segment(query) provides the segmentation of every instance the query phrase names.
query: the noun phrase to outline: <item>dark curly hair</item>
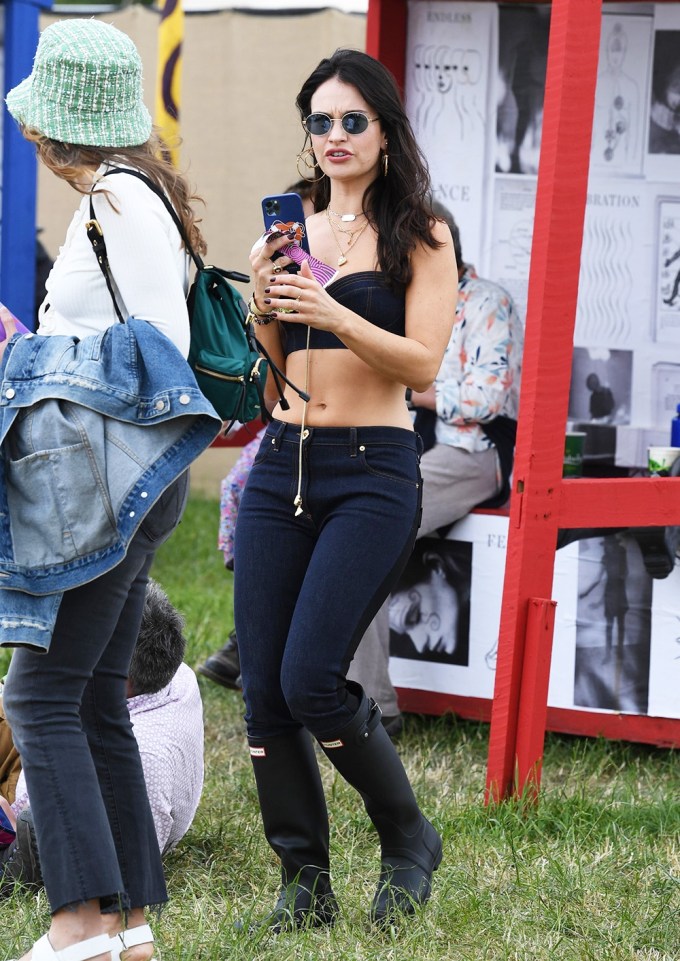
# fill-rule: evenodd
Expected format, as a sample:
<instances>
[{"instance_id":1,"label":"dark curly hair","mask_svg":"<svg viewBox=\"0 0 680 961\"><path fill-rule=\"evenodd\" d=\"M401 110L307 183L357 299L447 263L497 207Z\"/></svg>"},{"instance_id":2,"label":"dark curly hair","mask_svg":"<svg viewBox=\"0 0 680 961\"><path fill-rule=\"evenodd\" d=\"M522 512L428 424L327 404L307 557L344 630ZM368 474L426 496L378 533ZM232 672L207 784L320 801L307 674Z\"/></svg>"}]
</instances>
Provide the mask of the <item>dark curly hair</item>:
<instances>
[{"instance_id":1,"label":"dark curly hair","mask_svg":"<svg viewBox=\"0 0 680 961\"><path fill-rule=\"evenodd\" d=\"M143 614L138 638L133 654L129 670L129 678L134 696L156 693L169 684L183 661L186 645L184 634L184 620L181 614L176 610L163 590L151 577L147 586Z\"/></svg>"},{"instance_id":2,"label":"dark curly hair","mask_svg":"<svg viewBox=\"0 0 680 961\"><path fill-rule=\"evenodd\" d=\"M433 217L430 202L430 179L426 161L419 148L402 104L398 88L393 76L380 62L363 52L339 48L332 56L321 61L302 86L295 102L303 121L311 111L311 97L323 83L334 78L355 87L378 116L388 144L389 168L387 176L379 176L368 186L363 199L363 210L378 234L378 262L392 287L399 289L407 286L412 276L411 255L417 244L422 243L434 249L441 245L432 235ZM315 185L314 200L316 212L326 209L330 199L330 186L328 178L324 177ZM314 177L321 177L322 171L316 162Z\"/></svg>"}]
</instances>

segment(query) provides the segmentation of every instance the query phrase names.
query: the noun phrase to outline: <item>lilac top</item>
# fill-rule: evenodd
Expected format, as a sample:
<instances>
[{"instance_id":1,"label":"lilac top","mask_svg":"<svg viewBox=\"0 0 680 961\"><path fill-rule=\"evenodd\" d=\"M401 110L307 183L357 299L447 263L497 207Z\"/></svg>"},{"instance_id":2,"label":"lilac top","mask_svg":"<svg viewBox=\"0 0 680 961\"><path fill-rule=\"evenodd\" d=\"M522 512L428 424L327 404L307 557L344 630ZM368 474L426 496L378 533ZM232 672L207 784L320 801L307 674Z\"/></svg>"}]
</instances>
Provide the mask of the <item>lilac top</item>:
<instances>
[{"instance_id":1,"label":"lilac top","mask_svg":"<svg viewBox=\"0 0 680 961\"><path fill-rule=\"evenodd\" d=\"M190 826L198 806L202 790L204 773L203 760L204 737L202 703L195 674L188 665L182 663L170 684L155 694L144 694L127 700L135 736L139 746L146 784L160 850L165 853L175 847ZM23 772L18 780L13 810L16 816L30 804Z\"/></svg>"}]
</instances>

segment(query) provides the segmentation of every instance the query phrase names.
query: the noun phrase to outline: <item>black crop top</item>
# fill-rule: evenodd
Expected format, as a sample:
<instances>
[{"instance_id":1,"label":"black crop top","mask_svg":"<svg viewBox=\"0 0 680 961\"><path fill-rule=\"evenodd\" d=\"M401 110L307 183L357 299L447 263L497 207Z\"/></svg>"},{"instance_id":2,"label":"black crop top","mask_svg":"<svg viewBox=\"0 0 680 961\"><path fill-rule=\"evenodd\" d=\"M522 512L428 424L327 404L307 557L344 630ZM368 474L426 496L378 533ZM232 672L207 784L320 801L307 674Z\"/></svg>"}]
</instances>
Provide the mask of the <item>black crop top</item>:
<instances>
[{"instance_id":1,"label":"black crop top","mask_svg":"<svg viewBox=\"0 0 680 961\"><path fill-rule=\"evenodd\" d=\"M381 329L401 336L405 336L405 295L394 292L388 285L380 271L364 271L341 277L329 284L326 290L335 300ZM307 344L307 325L288 321L281 321L282 343L285 356L295 351L304 350ZM333 333L311 327L310 332L310 349L345 349L346 345Z\"/></svg>"}]
</instances>

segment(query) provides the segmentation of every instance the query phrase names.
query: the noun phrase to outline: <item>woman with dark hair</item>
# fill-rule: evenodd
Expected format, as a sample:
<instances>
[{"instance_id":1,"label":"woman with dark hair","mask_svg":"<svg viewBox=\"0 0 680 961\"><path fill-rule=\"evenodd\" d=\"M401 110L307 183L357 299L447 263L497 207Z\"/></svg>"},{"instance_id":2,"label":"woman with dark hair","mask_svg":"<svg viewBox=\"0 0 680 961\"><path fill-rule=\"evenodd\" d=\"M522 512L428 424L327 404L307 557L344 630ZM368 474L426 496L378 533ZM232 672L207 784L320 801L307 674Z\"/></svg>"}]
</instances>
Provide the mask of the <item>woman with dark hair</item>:
<instances>
[{"instance_id":1,"label":"woman with dark hair","mask_svg":"<svg viewBox=\"0 0 680 961\"><path fill-rule=\"evenodd\" d=\"M294 274L287 256L270 259L291 240L274 232L250 253L255 287L249 310L264 344L292 381L305 389L308 402L287 391L288 406L276 406L244 490L235 536L235 618L240 651L248 737L266 837L281 859L283 881L278 903L266 922L276 930L302 924L333 924L339 910L330 884L328 816L311 734L343 777L360 793L381 842L381 872L370 915L380 923L411 912L429 898L432 874L442 859L441 838L420 810L402 764L380 721L380 709L346 673L361 636L391 590L413 547L420 517L419 445L405 401L405 388L426 389L437 375L454 317L456 264L449 229L433 217L428 200L429 179L391 75L378 61L358 51L340 50L317 66L296 98L306 137L301 157L314 172L316 213L305 222L313 256L339 269L326 288L315 280L307 262Z\"/></svg>"}]
</instances>

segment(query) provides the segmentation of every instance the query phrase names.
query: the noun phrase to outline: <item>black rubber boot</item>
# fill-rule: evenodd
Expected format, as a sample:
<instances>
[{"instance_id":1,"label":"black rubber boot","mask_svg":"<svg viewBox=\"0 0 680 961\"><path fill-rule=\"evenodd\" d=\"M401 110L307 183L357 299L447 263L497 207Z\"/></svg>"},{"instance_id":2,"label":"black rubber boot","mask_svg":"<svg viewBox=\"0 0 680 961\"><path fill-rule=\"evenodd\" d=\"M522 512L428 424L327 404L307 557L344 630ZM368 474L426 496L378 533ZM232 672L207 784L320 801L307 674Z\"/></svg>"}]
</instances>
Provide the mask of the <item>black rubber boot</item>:
<instances>
[{"instance_id":1,"label":"black rubber boot","mask_svg":"<svg viewBox=\"0 0 680 961\"><path fill-rule=\"evenodd\" d=\"M258 926L268 926L275 933L299 927L333 925L338 913L338 904L331 888L329 861L329 826L326 804L313 742L304 728L294 734L264 739L248 739L258 793L265 836L281 861L282 886L275 908Z\"/></svg>"},{"instance_id":2,"label":"black rubber boot","mask_svg":"<svg viewBox=\"0 0 680 961\"><path fill-rule=\"evenodd\" d=\"M371 911L371 919L377 923L388 923L405 914L411 914L429 899L433 872L438 868L442 858L442 842L437 832L421 812L400 758L381 722L381 713L376 703L365 695L359 685L348 682L351 692L358 691L360 699L359 707L352 721L335 736L320 740L320 745L329 759L346 781L361 793L368 814L376 828L381 842L381 872Z\"/></svg>"}]
</instances>

